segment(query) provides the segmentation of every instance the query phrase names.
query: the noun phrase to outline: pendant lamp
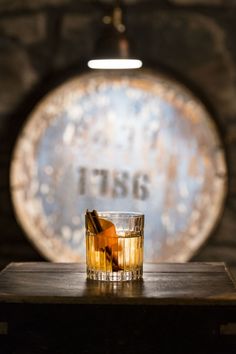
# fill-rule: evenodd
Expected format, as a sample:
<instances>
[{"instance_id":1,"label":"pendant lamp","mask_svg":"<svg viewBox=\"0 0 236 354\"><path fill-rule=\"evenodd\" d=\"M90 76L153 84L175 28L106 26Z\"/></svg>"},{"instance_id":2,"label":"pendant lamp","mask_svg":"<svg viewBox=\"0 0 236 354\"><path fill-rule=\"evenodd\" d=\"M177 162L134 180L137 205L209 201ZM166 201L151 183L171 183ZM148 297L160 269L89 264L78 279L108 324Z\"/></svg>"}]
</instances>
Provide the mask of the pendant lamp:
<instances>
[{"instance_id":1,"label":"pendant lamp","mask_svg":"<svg viewBox=\"0 0 236 354\"><path fill-rule=\"evenodd\" d=\"M88 67L92 69L137 69L142 67L142 61L135 56L131 43L127 36L126 32L126 28L123 22L123 13L118 3L114 8L111 16L105 16L103 20L105 27L101 35L96 44L95 49L94 57L88 61Z\"/></svg>"}]
</instances>

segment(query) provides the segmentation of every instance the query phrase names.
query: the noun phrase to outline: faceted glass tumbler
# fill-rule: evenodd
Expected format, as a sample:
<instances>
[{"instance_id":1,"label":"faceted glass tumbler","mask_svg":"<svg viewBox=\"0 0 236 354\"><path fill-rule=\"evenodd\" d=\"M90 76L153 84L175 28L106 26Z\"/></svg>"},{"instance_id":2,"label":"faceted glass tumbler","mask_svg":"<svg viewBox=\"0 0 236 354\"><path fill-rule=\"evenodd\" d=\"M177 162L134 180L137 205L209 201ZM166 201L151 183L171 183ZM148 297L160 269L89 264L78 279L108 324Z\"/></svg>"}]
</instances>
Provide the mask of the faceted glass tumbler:
<instances>
[{"instance_id":1,"label":"faceted glass tumbler","mask_svg":"<svg viewBox=\"0 0 236 354\"><path fill-rule=\"evenodd\" d=\"M106 212L98 212L99 218L107 220L114 224L116 232L111 236L105 233L97 234L90 231L88 226L88 222L85 215L86 235L86 254L87 276L88 279L107 281L128 281L141 279L143 274L143 259L144 237L144 215L140 213L130 212L122 212L108 211Z\"/></svg>"}]
</instances>

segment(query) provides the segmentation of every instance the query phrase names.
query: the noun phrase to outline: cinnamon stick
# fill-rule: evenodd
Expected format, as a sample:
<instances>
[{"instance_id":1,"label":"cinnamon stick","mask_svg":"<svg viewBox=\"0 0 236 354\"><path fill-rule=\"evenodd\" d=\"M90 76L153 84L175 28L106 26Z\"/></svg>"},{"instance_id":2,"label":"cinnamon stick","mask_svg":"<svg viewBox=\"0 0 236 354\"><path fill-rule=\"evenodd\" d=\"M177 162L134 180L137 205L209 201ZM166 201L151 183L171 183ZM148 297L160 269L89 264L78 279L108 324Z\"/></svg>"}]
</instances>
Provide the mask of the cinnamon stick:
<instances>
[{"instance_id":1,"label":"cinnamon stick","mask_svg":"<svg viewBox=\"0 0 236 354\"><path fill-rule=\"evenodd\" d=\"M87 208L86 214L90 223L90 226L92 226L93 231L96 235L97 234L103 231L103 229L100 222L98 214L96 210L94 210L91 212L87 211L89 210ZM106 257L108 261L112 263L112 271L116 271L121 270L123 269L119 266L117 257L115 257L112 253L112 248L108 246L105 246L107 247L100 249L104 252L106 252Z\"/></svg>"}]
</instances>

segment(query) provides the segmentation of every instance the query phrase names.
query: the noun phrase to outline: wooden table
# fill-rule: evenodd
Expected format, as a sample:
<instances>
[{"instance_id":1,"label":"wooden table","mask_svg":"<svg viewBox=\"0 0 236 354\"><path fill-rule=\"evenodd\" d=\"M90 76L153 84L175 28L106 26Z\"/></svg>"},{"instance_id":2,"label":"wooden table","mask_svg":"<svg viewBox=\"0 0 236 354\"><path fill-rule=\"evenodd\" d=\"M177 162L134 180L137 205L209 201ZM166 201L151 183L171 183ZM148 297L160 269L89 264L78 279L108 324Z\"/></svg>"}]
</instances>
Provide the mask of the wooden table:
<instances>
[{"instance_id":1,"label":"wooden table","mask_svg":"<svg viewBox=\"0 0 236 354\"><path fill-rule=\"evenodd\" d=\"M12 263L0 273L0 354L36 354L40 353L61 354L87 353L100 354L189 353L208 353L221 354L236 353L236 290L234 280L224 263L149 264L144 264L144 276L142 281L111 283L86 280L85 268L84 264L39 262L41 263Z\"/></svg>"}]
</instances>

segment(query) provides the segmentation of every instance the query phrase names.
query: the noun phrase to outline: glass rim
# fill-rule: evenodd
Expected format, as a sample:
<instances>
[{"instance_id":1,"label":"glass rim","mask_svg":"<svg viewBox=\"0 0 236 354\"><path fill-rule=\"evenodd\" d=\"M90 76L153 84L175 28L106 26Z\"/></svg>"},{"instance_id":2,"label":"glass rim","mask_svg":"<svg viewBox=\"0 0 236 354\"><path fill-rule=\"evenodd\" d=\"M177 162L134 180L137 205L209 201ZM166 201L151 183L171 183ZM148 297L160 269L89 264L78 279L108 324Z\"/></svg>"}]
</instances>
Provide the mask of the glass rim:
<instances>
[{"instance_id":1,"label":"glass rim","mask_svg":"<svg viewBox=\"0 0 236 354\"><path fill-rule=\"evenodd\" d=\"M111 211L107 210L101 211L102 210L98 211L97 210L99 217L101 214L101 216L103 215L119 217L144 217L144 213L131 211Z\"/></svg>"}]
</instances>

